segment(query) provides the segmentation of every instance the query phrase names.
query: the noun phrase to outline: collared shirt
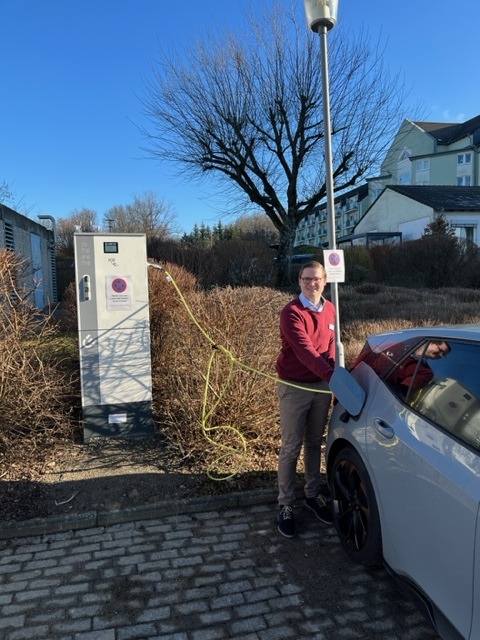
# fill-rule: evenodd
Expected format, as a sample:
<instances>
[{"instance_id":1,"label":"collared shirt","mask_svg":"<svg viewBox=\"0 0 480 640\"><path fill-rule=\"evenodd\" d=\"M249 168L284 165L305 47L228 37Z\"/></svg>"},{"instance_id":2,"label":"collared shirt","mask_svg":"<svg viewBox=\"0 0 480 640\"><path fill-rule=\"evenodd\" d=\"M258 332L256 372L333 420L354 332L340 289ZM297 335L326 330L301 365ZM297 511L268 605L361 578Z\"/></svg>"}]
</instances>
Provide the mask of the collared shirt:
<instances>
[{"instance_id":1,"label":"collared shirt","mask_svg":"<svg viewBox=\"0 0 480 640\"><path fill-rule=\"evenodd\" d=\"M299 294L299 299L303 306L315 312L322 312L324 308L324 304L325 300L322 296L318 305L316 305L312 302L302 293Z\"/></svg>"}]
</instances>

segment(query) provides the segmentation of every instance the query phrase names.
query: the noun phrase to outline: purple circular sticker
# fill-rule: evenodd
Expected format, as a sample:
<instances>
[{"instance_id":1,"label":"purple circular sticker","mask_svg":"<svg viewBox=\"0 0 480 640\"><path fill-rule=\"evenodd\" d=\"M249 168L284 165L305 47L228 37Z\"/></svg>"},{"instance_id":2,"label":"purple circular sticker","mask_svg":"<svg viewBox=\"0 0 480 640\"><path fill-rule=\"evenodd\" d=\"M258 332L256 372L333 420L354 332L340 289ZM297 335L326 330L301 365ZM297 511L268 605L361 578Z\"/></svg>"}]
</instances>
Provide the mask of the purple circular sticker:
<instances>
[{"instance_id":1,"label":"purple circular sticker","mask_svg":"<svg viewBox=\"0 0 480 640\"><path fill-rule=\"evenodd\" d=\"M122 293L127 289L127 285L126 281L122 278L117 278L113 280L112 285L111 285L113 290L117 293Z\"/></svg>"}]
</instances>

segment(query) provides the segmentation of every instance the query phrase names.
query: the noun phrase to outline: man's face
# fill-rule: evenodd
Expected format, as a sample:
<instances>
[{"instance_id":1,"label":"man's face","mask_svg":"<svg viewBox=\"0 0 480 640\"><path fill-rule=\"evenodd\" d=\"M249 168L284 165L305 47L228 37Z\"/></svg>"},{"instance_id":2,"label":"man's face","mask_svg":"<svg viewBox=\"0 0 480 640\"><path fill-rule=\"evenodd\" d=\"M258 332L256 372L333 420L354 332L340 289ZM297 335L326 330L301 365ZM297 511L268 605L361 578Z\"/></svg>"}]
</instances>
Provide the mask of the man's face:
<instances>
[{"instance_id":1,"label":"man's face","mask_svg":"<svg viewBox=\"0 0 480 640\"><path fill-rule=\"evenodd\" d=\"M314 267L306 267L299 278L299 283L301 290L305 297L315 304L318 304L321 298L326 282L326 276L322 268Z\"/></svg>"},{"instance_id":2,"label":"man's face","mask_svg":"<svg viewBox=\"0 0 480 640\"><path fill-rule=\"evenodd\" d=\"M428 345L424 353L424 357L430 359L439 359L443 357L449 353L450 349L446 342L442 341L436 342L431 341Z\"/></svg>"}]
</instances>

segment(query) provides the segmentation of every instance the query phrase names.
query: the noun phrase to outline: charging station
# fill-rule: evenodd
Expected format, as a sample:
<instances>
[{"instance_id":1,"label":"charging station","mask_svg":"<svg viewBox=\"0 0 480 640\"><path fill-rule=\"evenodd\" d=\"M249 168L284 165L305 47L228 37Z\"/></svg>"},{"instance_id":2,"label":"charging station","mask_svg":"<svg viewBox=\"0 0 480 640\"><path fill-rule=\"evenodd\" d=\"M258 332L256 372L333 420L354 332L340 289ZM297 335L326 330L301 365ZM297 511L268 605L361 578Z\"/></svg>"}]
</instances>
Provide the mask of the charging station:
<instances>
[{"instance_id":1,"label":"charging station","mask_svg":"<svg viewBox=\"0 0 480 640\"><path fill-rule=\"evenodd\" d=\"M115 437L131 439L153 434L150 335L146 243L146 234L76 233L74 237L82 405L84 429L84 442L96 437Z\"/></svg>"}]
</instances>

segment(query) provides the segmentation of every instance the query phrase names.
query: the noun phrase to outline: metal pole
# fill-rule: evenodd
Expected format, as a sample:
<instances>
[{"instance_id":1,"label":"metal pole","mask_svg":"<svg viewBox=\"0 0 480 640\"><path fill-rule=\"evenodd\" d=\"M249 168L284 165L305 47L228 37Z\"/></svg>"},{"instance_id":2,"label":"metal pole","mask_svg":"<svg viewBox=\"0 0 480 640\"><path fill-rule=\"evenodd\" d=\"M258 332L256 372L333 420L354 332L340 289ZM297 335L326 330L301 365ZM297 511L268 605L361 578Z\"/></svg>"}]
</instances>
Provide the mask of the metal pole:
<instances>
[{"instance_id":1,"label":"metal pole","mask_svg":"<svg viewBox=\"0 0 480 640\"><path fill-rule=\"evenodd\" d=\"M318 29L321 46L323 103L325 155L326 174L327 218L329 237L329 246L330 250L336 250L335 214L332 157L329 84L327 40L327 34L328 32L326 24L319 24ZM344 350L340 335L340 324L338 294L338 283L333 281L330 285L332 302L335 308L336 366L344 367Z\"/></svg>"}]
</instances>

